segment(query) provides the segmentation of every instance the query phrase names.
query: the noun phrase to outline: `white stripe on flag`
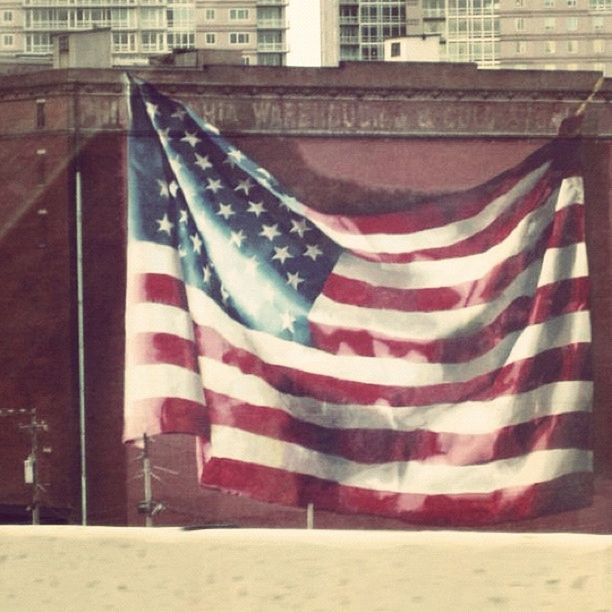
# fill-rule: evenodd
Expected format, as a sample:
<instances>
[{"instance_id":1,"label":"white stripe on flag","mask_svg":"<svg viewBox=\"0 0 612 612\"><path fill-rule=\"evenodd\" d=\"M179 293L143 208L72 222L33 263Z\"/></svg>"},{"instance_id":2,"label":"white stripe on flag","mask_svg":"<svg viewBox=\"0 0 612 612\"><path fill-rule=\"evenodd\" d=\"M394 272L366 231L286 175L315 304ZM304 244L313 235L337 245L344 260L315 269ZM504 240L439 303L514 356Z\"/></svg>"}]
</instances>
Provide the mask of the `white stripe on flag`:
<instances>
[{"instance_id":1,"label":"white stripe on flag","mask_svg":"<svg viewBox=\"0 0 612 612\"><path fill-rule=\"evenodd\" d=\"M492 349L493 358L487 354L474 360L459 364L416 363L393 358L337 355L275 337L263 332L248 329L232 319L206 294L192 287L188 287L189 300L193 310L194 319L197 324L211 327L223 336L230 345L256 355L267 363L343 380L391 386L414 387L465 381L510 362L510 355L502 353L507 347ZM524 329L511 353L511 359L518 360L534 356L542 351L572 343L588 342L591 338L589 312L574 312Z\"/></svg>"},{"instance_id":2,"label":"white stripe on flag","mask_svg":"<svg viewBox=\"0 0 612 612\"><path fill-rule=\"evenodd\" d=\"M146 399L160 398L178 398L203 403L203 395L202 382L200 374L179 366L168 364L147 364L143 365L134 365L126 369L126 387L125 394L127 399L126 404L128 410L131 403Z\"/></svg>"},{"instance_id":3,"label":"white stripe on flag","mask_svg":"<svg viewBox=\"0 0 612 612\"><path fill-rule=\"evenodd\" d=\"M429 495L442 494L449 495L490 493L501 488L525 487L572 473L590 470L592 465L592 452L574 449L558 449L532 452L523 456L478 465L456 466L415 461L378 464L363 464L308 449L301 446L225 426L213 425L211 429L211 449L213 457L234 460L316 477L368 490Z\"/></svg>"},{"instance_id":4,"label":"white stripe on flag","mask_svg":"<svg viewBox=\"0 0 612 612\"><path fill-rule=\"evenodd\" d=\"M580 381L563 381L552 383L522 394L501 396L485 401L474 401L413 407L408 406L394 407L382 404L365 405L355 404L336 404L305 397L281 393L258 376L243 373L236 367L203 357L199 361L206 389L228 396L244 403L269 407L283 412L305 422L333 429L367 429L401 431L425 430L440 433L471 434L486 434L507 426L511 426L547 416L589 411L592 392L592 383Z\"/></svg>"},{"instance_id":5,"label":"white stripe on flag","mask_svg":"<svg viewBox=\"0 0 612 612\"><path fill-rule=\"evenodd\" d=\"M498 259L493 258L490 253L438 260L416 261L405 263L382 263L365 260L346 252L341 255L333 271L336 275L365 282L375 286L403 289L433 289L477 281L484 277L497 265L513 255L520 254L526 245L516 245L514 252L497 253ZM543 258L544 266L553 265L558 257L564 257L564 250L584 249L583 242L576 245L547 249Z\"/></svg>"}]
</instances>

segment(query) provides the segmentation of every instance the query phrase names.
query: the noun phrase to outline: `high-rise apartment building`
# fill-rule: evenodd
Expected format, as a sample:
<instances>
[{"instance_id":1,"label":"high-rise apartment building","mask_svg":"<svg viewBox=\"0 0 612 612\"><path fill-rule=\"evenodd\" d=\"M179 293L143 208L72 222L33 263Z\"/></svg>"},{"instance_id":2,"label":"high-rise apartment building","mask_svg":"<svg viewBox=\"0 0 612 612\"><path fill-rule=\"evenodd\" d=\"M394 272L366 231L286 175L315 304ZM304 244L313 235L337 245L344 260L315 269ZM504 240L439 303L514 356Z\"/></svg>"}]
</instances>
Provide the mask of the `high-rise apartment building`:
<instances>
[{"instance_id":1,"label":"high-rise apartment building","mask_svg":"<svg viewBox=\"0 0 612 612\"><path fill-rule=\"evenodd\" d=\"M338 58L338 0L179 0L0 0L0 60L21 58L27 61L50 61L54 35L103 28L111 29L113 64L118 65L146 64L151 56L164 54L174 49L234 50L243 63L265 65L302 65L307 66L336 65Z\"/></svg>"},{"instance_id":2,"label":"high-rise apartment building","mask_svg":"<svg viewBox=\"0 0 612 612\"><path fill-rule=\"evenodd\" d=\"M384 39L405 36L407 25L407 4L415 5L416 0L339 0L340 60L351 60L382 61L384 57Z\"/></svg>"},{"instance_id":3,"label":"high-rise apartment building","mask_svg":"<svg viewBox=\"0 0 612 612\"><path fill-rule=\"evenodd\" d=\"M612 0L500 0L499 10L501 29L500 63L501 67L583 70L598 70L612 76Z\"/></svg>"},{"instance_id":4,"label":"high-rise apartment building","mask_svg":"<svg viewBox=\"0 0 612 612\"><path fill-rule=\"evenodd\" d=\"M22 0L18 2L11 0L0 0L0 59L21 59L32 61L49 59L53 48L53 36L58 34L104 28L111 30L113 60L114 64L129 65L146 63L149 56L165 53L172 48L193 48L195 41L195 8L193 0Z\"/></svg>"}]
</instances>

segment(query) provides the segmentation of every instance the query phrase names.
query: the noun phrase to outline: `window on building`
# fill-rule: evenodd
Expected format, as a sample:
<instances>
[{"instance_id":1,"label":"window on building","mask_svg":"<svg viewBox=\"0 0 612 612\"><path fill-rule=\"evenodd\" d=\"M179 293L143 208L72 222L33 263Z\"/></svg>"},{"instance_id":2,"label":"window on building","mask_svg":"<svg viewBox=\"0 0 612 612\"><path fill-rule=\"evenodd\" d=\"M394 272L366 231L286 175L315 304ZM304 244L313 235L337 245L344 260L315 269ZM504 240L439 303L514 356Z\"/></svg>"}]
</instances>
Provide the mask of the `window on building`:
<instances>
[{"instance_id":1,"label":"window on building","mask_svg":"<svg viewBox=\"0 0 612 612\"><path fill-rule=\"evenodd\" d=\"M229 14L229 20L247 20L249 17L249 10L244 8L238 9L230 9Z\"/></svg>"},{"instance_id":2,"label":"window on building","mask_svg":"<svg viewBox=\"0 0 612 612\"><path fill-rule=\"evenodd\" d=\"M6 48L12 48L14 45L14 38L13 34L3 34L2 39L2 46Z\"/></svg>"},{"instance_id":3,"label":"window on building","mask_svg":"<svg viewBox=\"0 0 612 612\"><path fill-rule=\"evenodd\" d=\"M572 8L577 6L577 0L567 0L567 6Z\"/></svg>"},{"instance_id":4,"label":"window on building","mask_svg":"<svg viewBox=\"0 0 612 612\"><path fill-rule=\"evenodd\" d=\"M556 45L555 41L545 41L545 53L548 54L554 54L556 51Z\"/></svg>"},{"instance_id":5,"label":"window on building","mask_svg":"<svg viewBox=\"0 0 612 612\"><path fill-rule=\"evenodd\" d=\"M250 33L246 32L233 32L229 34L229 40L230 44L236 45L240 45L249 44L250 40Z\"/></svg>"},{"instance_id":6,"label":"window on building","mask_svg":"<svg viewBox=\"0 0 612 612\"><path fill-rule=\"evenodd\" d=\"M216 38L216 33L210 32L206 32L204 38L206 46L207 45L215 45L217 41Z\"/></svg>"},{"instance_id":7,"label":"window on building","mask_svg":"<svg viewBox=\"0 0 612 612\"><path fill-rule=\"evenodd\" d=\"M206 9L205 12L204 17L206 21L211 21L215 20L216 17L216 13L215 9Z\"/></svg>"},{"instance_id":8,"label":"window on building","mask_svg":"<svg viewBox=\"0 0 612 612\"><path fill-rule=\"evenodd\" d=\"M401 43L399 42L392 42L391 45L390 51L391 57L399 57L401 54Z\"/></svg>"},{"instance_id":9,"label":"window on building","mask_svg":"<svg viewBox=\"0 0 612 612\"><path fill-rule=\"evenodd\" d=\"M578 49L579 45L577 40L568 40L567 43L567 52L571 54L575 54L578 53Z\"/></svg>"},{"instance_id":10,"label":"window on building","mask_svg":"<svg viewBox=\"0 0 612 612\"><path fill-rule=\"evenodd\" d=\"M156 32L141 32L141 50L145 52L152 52L161 51L165 50L165 37L164 33Z\"/></svg>"},{"instance_id":11,"label":"window on building","mask_svg":"<svg viewBox=\"0 0 612 612\"><path fill-rule=\"evenodd\" d=\"M525 0L515 0L515 6L520 8L524 7L525 3Z\"/></svg>"},{"instance_id":12,"label":"window on building","mask_svg":"<svg viewBox=\"0 0 612 612\"><path fill-rule=\"evenodd\" d=\"M545 31L551 31L555 30L556 26L556 21L555 17L547 17L545 18L544 27Z\"/></svg>"},{"instance_id":13,"label":"window on building","mask_svg":"<svg viewBox=\"0 0 612 612\"><path fill-rule=\"evenodd\" d=\"M597 10L608 11L612 10L612 0L589 0L589 8L592 10Z\"/></svg>"},{"instance_id":14,"label":"window on building","mask_svg":"<svg viewBox=\"0 0 612 612\"><path fill-rule=\"evenodd\" d=\"M283 66L283 55L279 53L264 53L258 55L257 63L260 65L275 66Z\"/></svg>"},{"instance_id":15,"label":"window on building","mask_svg":"<svg viewBox=\"0 0 612 612\"><path fill-rule=\"evenodd\" d=\"M178 32L174 31L167 34L167 44L169 48L176 49L189 49L194 48L194 32Z\"/></svg>"},{"instance_id":16,"label":"window on building","mask_svg":"<svg viewBox=\"0 0 612 612\"><path fill-rule=\"evenodd\" d=\"M122 32L113 32L113 52L134 52L136 49L136 42L134 33Z\"/></svg>"},{"instance_id":17,"label":"window on building","mask_svg":"<svg viewBox=\"0 0 612 612\"><path fill-rule=\"evenodd\" d=\"M556 0L544 0L544 6L545 8L549 8L554 7L555 1Z\"/></svg>"},{"instance_id":18,"label":"window on building","mask_svg":"<svg viewBox=\"0 0 612 612\"><path fill-rule=\"evenodd\" d=\"M250 65L250 57L248 56L243 56L242 55L241 60L242 65Z\"/></svg>"},{"instance_id":19,"label":"window on building","mask_svg":"<svg viewBox=\"0 0 612 612\"><path fill-rule=\"evenodd\" d=\"M517 32L521 32L525 30L525 23L524 18L520 17L515 19L515 29Z\"/></svg>"},{"instance_id":20,"label":"window on building","mask_svg":"<svg viewBox=\"0 0 612 612\"><path fill-rule=\"evenodd\" d=\"M605 40L601 39L597 39L593 40L593 52L597 54L601 54L605 52Z\"/></svg>"},{"instance_id":21,"label":"window on building","mask_svg":"<svg viewBox=\"0 0 612 612\"><path fill-rule=\"evenodd\" d=\"M527 50L527 42L525 41L516 41L515 52L517 54L526 54Z\"/></svg>"},{"instance_id":22,"label":"window on building","mask_svg":"<svg viewBox=\"0 0 612 612\"><path fill-rule=\"evenodd\" d=\"M25 39L25 52L35 54L46 54L52 52L52 47L49 33L41 33L39 34L26 34Z\"/></svg>"},{"instance_id":23,"label":"window on building","mask_svg":"<svg viewBox=\"0 0 612 612\"><path fill-rule=\"evenodd\" d=\"M578 28L578 21L577 17L568 17L566 21L567 32L568 31L576 31Z\"/></svg>"},{"instance_id":24,"label":"window on building","mask_svg":"<svg viewBox=\"0 0 612 612\"><path fill-rule=\"evenodd\" d=\"M6 10L2 12L2 18L3 22L8 23L12 22L13 20L13 12L10 10Z\"/></svg>"}]
</instances>

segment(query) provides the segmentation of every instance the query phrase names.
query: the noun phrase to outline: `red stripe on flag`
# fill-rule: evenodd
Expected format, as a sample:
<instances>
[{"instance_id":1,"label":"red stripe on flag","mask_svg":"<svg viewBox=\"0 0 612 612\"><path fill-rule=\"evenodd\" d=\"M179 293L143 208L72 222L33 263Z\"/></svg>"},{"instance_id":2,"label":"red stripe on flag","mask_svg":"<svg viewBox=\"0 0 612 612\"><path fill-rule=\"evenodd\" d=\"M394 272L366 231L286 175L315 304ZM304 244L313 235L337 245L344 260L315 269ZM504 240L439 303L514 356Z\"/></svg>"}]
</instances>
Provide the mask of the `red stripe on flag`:
<instances>
[{"instance_id":1,"label":"red stripe on flag","mask_svg":"<svg viewBox=\"0 0 612 612\"><path fill-rule=\"evenodd\" d=\"M132 352L134 363L139 365L160 363L177 365L195 372L199 372L197 349L196 344L190 340L166 333L139 333L132 338Z\"/></svg>"},{"instance_id":2,"label":"red stripe on flag","mask_svg":"<svg viewBox=\"0 0 612 612\"><path fill-rule=\"evenodd\" d=\"M194 401L178 398L159 397L161 398L149 398L135 401L130 407L130 418L126 420L126 429L123 439L128 440L140 438L145 431L150 436L165 433L180 433L206 436L210 435L210 425L208 419L208 414L205 406Z\"/></svg>"},{"instance_id":3,"label":"red stripe on flag","mask_svg":"<svg viewBox=\"0 0 612 612\"><path fill-rule=\"evenodd\" d=\"M570 279L539 287L533 296L522 296L516 299L492 322L471 335L426 342L397 340L371 330L336 327L311 322L310 327L314 346L323 350L337 354L349 354L374 357L379 356L391 356L401 358L409 358L415 355L423 356L428 362L455 363L469 361L490 350L503 338L508 334L520 330L528 325L540 323L563 314L587 310L589 306L589 282L587 277Z\"/></svg>"},{"instance_id":4,"label":"red stripe on flag","mask_svg":"<svg viewBox=\"0 0 612 612\"><path fill-rule=\"evenodd\" d=\"M577 448L588 450L588 436L591 417L589 413L577 412L536 418L531 421L503 428L484 434L473 435L450 433L440 433L423 430L407 431L360 429L343 429L327 428L299 420L282 411L239 401L226 395L205 390L206 400L212 424L225 425L294 444L329 455L342 457L359 463L372 464L412 461L431 461L439 465L471 465L521 456L533 451L550 449Z\"/></svg>"},{"instance_id":5,"label":"red stripe on flag","mask_svg":"<svg viewBox=\"0 0 612 612\"><path fill-rule=\"evenodd\" d=\"M364 281L348 278L332 272L325 283L322 293L336 302L365 307L424 312L453 309L489 302L497 297L531 264L542 259L547 249L569 246L583 241L584 225L581 208L572 207L555 216L555 220L529 249L508 258L495 266L481 279L452 286L421 289L401 289L370 284Z\"/></svg>"},{"instance_id":6,"label":"red stripe on flag","mask_svg":"<svg viewBox=\"0 0 612 612\"><path fill-rule=\"evenodd\" d=\"M374 491L345 485L302 474L226 459L210 459L205 465L200 477L200 484L264 501L302 507L312 502L318 510L330 510L335 512L373 514L433 525L478 526L504 521L524 520L547 512L559 512L580 508L589 504L593 491L593 478L591 473L578 472L527 487L500 489L488 494L471 494L453 495L396 493L392 491Z\"/></svg>"},{"instance_id":7,"label":"red stripe on flag","mask_svg":"<svg viewBox=\"0 0 612 612\"><path fill-rule=\"evenodd\" d=\"M430 404L459 402L469 400L486 400L503 395L526 392L545 384L563 380L590 380L590 344L578 343L546 350L533 357L511 363L501 368L462 382L428 385L417 387L389 386L339 379L331 375L315 374L265 362L252 353L232 346L219 334L211 328L199 327L196 331L200 353L218 361L239 368L243 373L258 376L280 391L297 396L309 396L321 401L351 404L372 404L383 401L392 406L425 406Z\"/></svg>"},{"instance_id":8,"label":"red stripe on flag","mask_svg":"<svg viewBox=\"0 0 612 612\"><path fill-rule=\"evenodd\" d=\"M152 302L175 306L187 309L187 301L184 283L172 276L158 273L142 273L132 275L130 282L130 303Z\"/></svg>"}]
</instances>

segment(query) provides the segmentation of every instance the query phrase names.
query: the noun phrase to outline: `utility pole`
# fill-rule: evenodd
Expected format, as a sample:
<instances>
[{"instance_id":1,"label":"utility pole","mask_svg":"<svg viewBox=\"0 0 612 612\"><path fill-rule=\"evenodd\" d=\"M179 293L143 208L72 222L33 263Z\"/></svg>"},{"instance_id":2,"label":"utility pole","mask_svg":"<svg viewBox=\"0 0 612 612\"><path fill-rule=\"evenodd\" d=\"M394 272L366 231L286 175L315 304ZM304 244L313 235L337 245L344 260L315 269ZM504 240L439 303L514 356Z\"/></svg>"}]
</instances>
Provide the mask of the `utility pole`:
<instances>
[{"instance_id":1,"label":"utility pole","mask_svg":"<svg viewBox=\"0 0 612 612\"><path fill-rule=\"evenodd\" d=\"M15 414L30 414L31 420L28 425L19 425L19 430L30 432L31 444L31 449L29 457L24 461L24 476L26 484L32 484L32 501L30 507L33 525L40 525L40 492L43 488L39 481L38 467L39 453L39 440L38 435L40 431L47 431L47 425L45 421L37 420L36 412L33 408L32 410L12 410L0 412L0 416L7 416Z\"/></svg>"},{"instance_id":2,"label":"utility pole","mask_svg":"<svg viewBox=\"0 0 612 612\"><path fill-rule=\"evenodd\" d=\"M145 434L143 434L143 452L141 456L142 460L142 475L144 483L144 500L138 504L138 512L145 515L145 526L150 527L154 526L153 517L158 513L164 509L164 504L154 501L152 491L152 479L155 478L159 479L153 472L150 454L150 438ZM157 467L165 471L172 472L171 470L167 470Z\"/></svg>"}]
</instances>

